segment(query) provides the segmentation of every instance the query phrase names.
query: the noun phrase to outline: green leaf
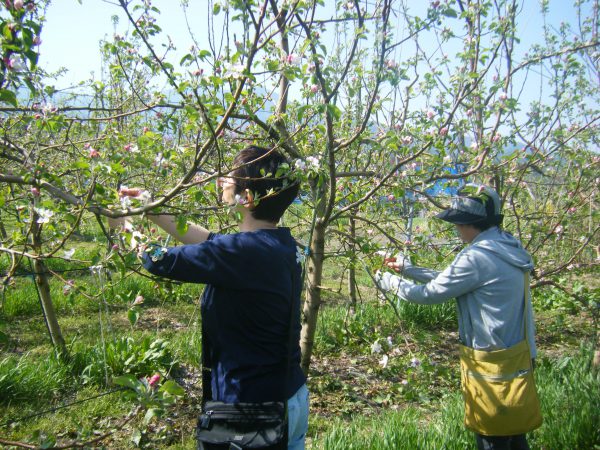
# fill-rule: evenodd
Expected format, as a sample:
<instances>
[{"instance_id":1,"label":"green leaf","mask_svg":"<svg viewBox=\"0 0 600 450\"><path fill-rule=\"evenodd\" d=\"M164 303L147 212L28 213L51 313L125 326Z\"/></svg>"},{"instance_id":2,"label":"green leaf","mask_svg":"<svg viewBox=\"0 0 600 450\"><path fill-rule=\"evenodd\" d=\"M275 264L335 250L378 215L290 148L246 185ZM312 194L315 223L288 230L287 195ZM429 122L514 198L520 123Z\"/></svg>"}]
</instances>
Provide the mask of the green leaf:
<instances>
[{"instance_id":1,"label":"green leaf","mask_svg":"<svg viewBox=\"0 0 600 450\"><path fill-rule=\"evenodd\" d=\"M159 392L163 392L167 393L172 396L177 397L183 397L185 394L185 390L178 384L174 381L172 380L168 380L160 387Z\"/></svg>"},{"instance_id":2,"label":"green leaf","mask_svg":"<svg viewBox=\"0 0 600 450\"><path fill-rule=\"evenodd\" d=\"M458 17L456 11L453 9L449 7L442 11L442 14L447 17L453 18L457 18Z\"/></svg>"},{"instance_id":3,"label":"green leaf","mask_svg":"<svg viewBox=\"0 0 600 450\"><path fill-rule=\"evenodd\" d=\"M215 3L213 7L213 15L218 15L220 13L221 9L221 5L219 3Z\"/></svg>"},{"instance_id":4,"label":"green leaf","mask_svg":"<svg viewBox=\"0 0 600 450\"><path fill-rule=\"evenodd\" d=\"M267 63L267 69L270 71L277 71L279 67L279 61L275 60L269 60Z\"/></svg>"},{"instance_id":5,"label":"green leaf","mask_svg":"<svg viewBox=\"0 0 600 450\"><path fill-rule=\"evenodd\" d=\"M7 103L8 103L16 107L18 106L16 95L15 93L9 90L5 89L0 89L0 102Z\"/></svg>"},{"instance_id":6,"label":"green leaf","mask_svg":"<svg viewBox=\"0 0 600 450\"><path fill-rule=\"evenodd\" d=\"M336 105L332 104L327 104L327 111L332 115L333 115L336 120L339 120L341 116L341 111Z\"/></svg>"},{"instance_id":7,"label":"green leaf","mask_svg":"<svg viewBox=\"0 0 600 450\"><path fill-rule=\"evenodd\" d=\"M133 375L129 374L118 376L113 378L113 384L129 388L136 391L140 388L141 382L134 377Z\"/></svg>"},{"instance_id":8,"label":"green leaf","mask_svg":"<svg viewBox=\"0 0 600 450\"><path fill-rule=\"evenodd\" d=\"M132 327L135 326L139 318L140 314L137 308L133 308L129 309L127 314L128 318L129 321Z\"/></svg>"},{"instance_id":9,"label":"green leaf","mask_svg":"<svg viewBox=\"0 0 600 450\"><path fill-rule=\"evenodd\" d=\"M56 439L54 435L49 435L47 436L43 436L41 440L40 441L40 448L42 449L46 449L55 447L56 443Z\"/></svg>"},{"instance_id":10,"label":"green leaf","mask_svg":"<svg viewBox=\"0 0 600 450\"><path fill-rule=\"evenodd\" d=\"M179 234L184 235L187 233L188 229L188 225L186 217L182 215L178 216L177 215L176 221L177 221L176 225L176 229Z\"/></svg>"},{"instance_id":11,"label":"green leaf","mask_svg":"<svg viewBox=\"0 0 600 450\"><path fill-rule=\"evenodd\" d=\"M198 55L198 56L201 60L205 60L211 56L211 52L207 50L201 50Z\"/></svg>"},{"instance_id":12,"label":"green leaf","mask_svg":"<svg viewBox=\"0 0 600 450\"><path fill-rule=\"evenodd\" d=\"M5 345L9 343L9 336L3 332L1 330L0 333L0 345Z\"/></svg>"},{"instance_id":13,"label":"green leaf","mask_svg":"<svg viewBox=\"0 0 600 450\"><path fill-rule=\"evenodd\" d=\"M155 417L160 416L162 411L160 409L156 408L149 408L146 413L143 421L145 425L146 424L150 423L151 419Z\"/></svg>"},{"instance_id":14,"label":"green leaf","mask_svg":"<svg viewBox=\"0 0 600 450\"><path fill-rule=\"evenodd\" d=\"M134 428L132 432L131 439L135 446L136 444L139 448L142 437L142 433L140 429L138 428Z\"/></svg>"},{"instance_id":15,"label":"green leaf","mask_svg":"<svg viewBox=\"0 0 600 450\"><path fill-rule=\"evenodd\" d=\"M186 54L180 61L180 65L184 65L187 61L189 66L189 63L193 62L193 58L190 54Z\"/></svg>"}]
</instances>

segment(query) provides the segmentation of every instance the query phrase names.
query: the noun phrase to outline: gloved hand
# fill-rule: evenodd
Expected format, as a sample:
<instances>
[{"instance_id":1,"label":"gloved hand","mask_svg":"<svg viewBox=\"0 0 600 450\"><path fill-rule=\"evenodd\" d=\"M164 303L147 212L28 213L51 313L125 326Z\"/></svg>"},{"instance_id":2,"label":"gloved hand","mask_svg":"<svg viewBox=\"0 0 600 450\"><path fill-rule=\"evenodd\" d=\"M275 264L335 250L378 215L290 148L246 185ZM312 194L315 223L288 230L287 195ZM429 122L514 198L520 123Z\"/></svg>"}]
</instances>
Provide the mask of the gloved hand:
<instances>
[{"instance_id":1,"label":"gloved hand","mask_svg":"<svg viewBox=\"0 0 600 450\"><path fill-rule=\"evenodd\" d=\"M374 278L376 283L381 290L385 292L393 290L395 292L398 288L401 278L388 272L376 271Z\"/></svg>"}]
</instances>

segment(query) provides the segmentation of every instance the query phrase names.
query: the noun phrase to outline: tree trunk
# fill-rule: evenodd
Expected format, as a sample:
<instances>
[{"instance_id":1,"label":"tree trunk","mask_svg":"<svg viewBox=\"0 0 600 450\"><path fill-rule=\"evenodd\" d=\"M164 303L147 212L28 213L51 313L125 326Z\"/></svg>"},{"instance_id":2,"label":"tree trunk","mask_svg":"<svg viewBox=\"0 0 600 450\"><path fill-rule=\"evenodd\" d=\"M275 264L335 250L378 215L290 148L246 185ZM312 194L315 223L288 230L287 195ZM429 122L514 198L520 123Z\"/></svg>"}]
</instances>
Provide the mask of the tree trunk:
<instances>
[{"instance_id":1,"label":"tree trunk","mask_svg":"<svg viewBox=\"0 0 600 450\"><path fill-rule=\"evenodd\" d=\"M8 236L2 219L0 216L0 237L3 239L7 239Z\"/></svg>"},{"instance_id":2,"label":"tree trunk","mask_svg":"<svg viewBox=\"0 0 600 450\"><path fill-rule=\"evenodd\" d=\"M33 260L33 266L35 274L35 280L40 299L42 309L46 322L49 334L53 345L61 358L68 358L68 352L59 325L51 297L50 291L50 287L48 279L47 270L43 260L37 258ZM41 238L40 240L41 229L40 225L34 223L33 242L33 247L38 254L41 254Z\"/></svg>"},{"instance_id":3,"label":"tree trunk","mask_svg":"<svg viewBox=\"0 0 600 450\"><path fill-rule=\"evenodd\" d=\"M356 286L356 266L355 268L356 261L354 257L350 262L349 270L348 275L348 286L350 303L353 308L355 308L357 303ZM355 248L356 228L356 223L354 213L350 217L350 230L349 230L351 239L349 244L351 247L351 254L354 255L356 254Z\"/></svg>"},{"instance_id":4,"label":"tree trunk","mask_svg":"<svg viewBox=\"0 0 600 450\"><path fill-rule=\"evenodd\" d=\"M308 374L314 343L319 308L321 303L321 287L323 267L323 256L325 245L325 233L326 227L319 223L315 227L310 247L310 255L307 264L307 280L306 297L303 309L303 323L300 341L302 355L301 362L301 366L305 374Z\"/></svg>"}]
</instances>

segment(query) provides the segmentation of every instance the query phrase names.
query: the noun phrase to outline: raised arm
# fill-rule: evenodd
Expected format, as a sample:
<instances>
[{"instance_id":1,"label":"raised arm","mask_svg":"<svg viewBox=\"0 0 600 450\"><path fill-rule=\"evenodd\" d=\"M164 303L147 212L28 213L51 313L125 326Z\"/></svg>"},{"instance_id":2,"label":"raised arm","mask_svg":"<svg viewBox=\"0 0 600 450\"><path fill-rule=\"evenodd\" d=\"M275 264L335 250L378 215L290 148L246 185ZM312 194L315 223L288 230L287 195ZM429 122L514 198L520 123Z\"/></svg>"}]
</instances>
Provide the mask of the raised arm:
<instances>
[{"instance_id":1,"label":"raised arm","mask_svg":"<svg viewBox=\"0 0 600 450\"><path fill-rule=\"evenodd\" d=\"M403 276L422 283L426 283L434 279L439 275L439 271L423 267L415 266L411 263L411 258L399 252L394 256L387 257L383 260L386 266L395 271L402 274Z\"/></svg>"},{"instance_id":2,"label":"raised arm","mask_svg":"<svg viewBox=\"0 0 600 450\"><path fill-rule=\"evenodd\" d=\"M207 240L210 233L210 231L199 225L191 223L187 223L187 229L186 233L182 234L177 230L177 223L173 215L165 214L150 214L147 215L148 219L166 232L174 238L184 244L194 244L201 243ZM119 195L128 197L139 198L145 193L149 196L147 192L140 188L126 188L122 187L119 191Z\"/></svg>"},{"instance_id":3,"label":"raised arm","mask_svg":"<svg viewBox=\"0 0 600 450\"><path fill-rule=\"evenodd\" d=\"M188 222L186 234L179 233L177 229L177 224L174 216L172 215L163 214L153 215L147 215L148 219L158 226L174 238L183 243L184 244L194 244L201 243L207 240L210 233L210 231L199 225Z\"/></svg>"}]
</instances>

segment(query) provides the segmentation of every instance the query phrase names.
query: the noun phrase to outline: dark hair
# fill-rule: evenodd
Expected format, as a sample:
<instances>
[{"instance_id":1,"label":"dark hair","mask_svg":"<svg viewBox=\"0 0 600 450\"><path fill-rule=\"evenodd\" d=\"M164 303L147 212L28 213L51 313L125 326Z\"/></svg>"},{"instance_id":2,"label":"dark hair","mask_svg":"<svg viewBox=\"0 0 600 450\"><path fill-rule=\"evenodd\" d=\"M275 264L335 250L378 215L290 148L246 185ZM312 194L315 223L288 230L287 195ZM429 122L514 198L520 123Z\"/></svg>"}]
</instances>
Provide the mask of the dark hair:
<instances>
[{"instance_id":1,"label":"dark hair","mask_svg":"<svg viewBox=\"0 0 600 450\"><path fill-rule=\"evenodd\" d=\"M469 196L468 198L472 199L484 205L486 210L486 218L469 224L476 228L480 231L484 231L494 226L501 227L504 215L496 215L494 201L490 198L484 193L477 197Z\"/></svg>"},{"instance_id":2,"label":"dark hair","mask_svg":"<svg viewBox=\"0 0 600 450\"><path fill-rule=\"evenodd\" d=\"M250 212L255 219L273 222L278 222L286 210L296 197L299 190L299 183L290 176L290 162L280 153L274 149L268 149L256 146L249 146L240 151L234 160L234 170L232 174L235 184L235 194L240 194L247 189L254 195L255 206Z\"/></svg>"}]
</instances>

